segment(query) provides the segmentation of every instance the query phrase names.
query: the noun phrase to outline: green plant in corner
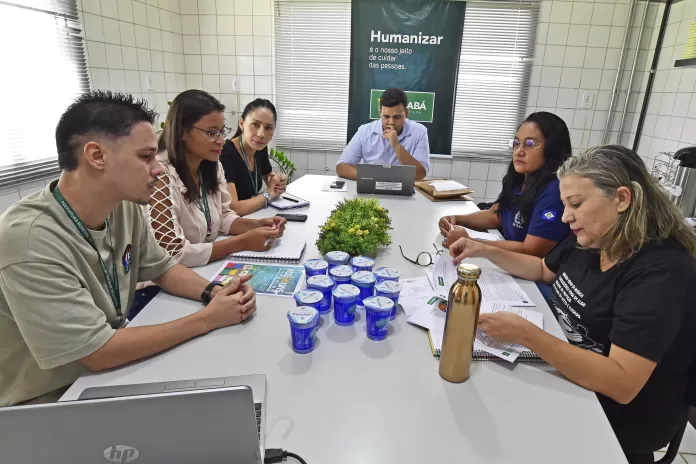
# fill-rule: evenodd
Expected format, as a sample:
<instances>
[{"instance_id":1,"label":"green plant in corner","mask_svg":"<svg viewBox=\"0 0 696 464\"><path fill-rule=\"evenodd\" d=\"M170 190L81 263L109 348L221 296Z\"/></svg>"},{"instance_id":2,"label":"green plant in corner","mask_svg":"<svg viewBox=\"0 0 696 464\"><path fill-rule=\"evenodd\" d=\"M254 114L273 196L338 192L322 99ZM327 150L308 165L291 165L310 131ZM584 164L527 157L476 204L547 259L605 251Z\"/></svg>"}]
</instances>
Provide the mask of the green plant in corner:
<instances>
[{"instance_id":1,"label":"green plant in corner","mask_svg":"<svg viewBox=\"0 0 696 464\"><path fill-rule=\"evenodd\" d=\"M288 177L289 181L292 175L292 174L296 172L296 168L292 162L289 158L285 156L283 151L280 151L273 148L269 148L269 156L270 160L274 161L280 170L282 174L286 174Z\"/></svg>"},{"instance_id":2,"label":"green plant in corner","mask_svg":"<svg viewBox=\"0 0 696 464\"><path fill-rule=\"evenodd\" d=\"M164 122L160 122L159 129L156 133L159 135L159 134L163 132L165 123ZM167 102L167 103L169 107L171 106L172 102L170 101Z\"/></svg>"},{"instance_id":3,"label":"green plant in corner","mask_svg":"<svg viewBox=\"0 0 696 464\"><path fill-rule=\"evenodd\" d=\"M344 251L352 256L363 255L375 255L379 246L387 246L392 243L389 232L392 228L388 210L380 206L378 200L373 198L354 198L341 201L331 213L326 222L320 227L320 231L316 246L322 254L332 251Z\"/></svg>"}]
</instances>

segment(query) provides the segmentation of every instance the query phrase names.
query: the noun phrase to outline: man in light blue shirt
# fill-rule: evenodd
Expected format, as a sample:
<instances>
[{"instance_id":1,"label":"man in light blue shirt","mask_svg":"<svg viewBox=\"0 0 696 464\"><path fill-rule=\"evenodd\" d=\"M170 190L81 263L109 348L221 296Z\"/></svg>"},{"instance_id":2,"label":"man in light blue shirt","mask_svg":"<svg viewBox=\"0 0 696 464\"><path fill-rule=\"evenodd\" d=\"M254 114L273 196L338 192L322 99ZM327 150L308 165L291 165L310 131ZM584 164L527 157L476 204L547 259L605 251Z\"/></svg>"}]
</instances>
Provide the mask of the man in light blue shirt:
<instances>
[{"instance_id":1,"label":"man in light blue shirt","mask_svg":"<svg viewBox=\"0 0 696 464\"><path fill-rule=\"evenodd\" d=\"M416 167L416 180L422 180L427 174L429 170L429 147L427 130L425 126L416 122L408 120L408 103L406 94L401 89L394 88L384 91L380 99L380 113L381 119L360 126L358 130L344 150L336 166L336 172L341 177L355 180L357 176L356 164L360 163L398 165L411 165Z\"/></svg>"}]
</instances>

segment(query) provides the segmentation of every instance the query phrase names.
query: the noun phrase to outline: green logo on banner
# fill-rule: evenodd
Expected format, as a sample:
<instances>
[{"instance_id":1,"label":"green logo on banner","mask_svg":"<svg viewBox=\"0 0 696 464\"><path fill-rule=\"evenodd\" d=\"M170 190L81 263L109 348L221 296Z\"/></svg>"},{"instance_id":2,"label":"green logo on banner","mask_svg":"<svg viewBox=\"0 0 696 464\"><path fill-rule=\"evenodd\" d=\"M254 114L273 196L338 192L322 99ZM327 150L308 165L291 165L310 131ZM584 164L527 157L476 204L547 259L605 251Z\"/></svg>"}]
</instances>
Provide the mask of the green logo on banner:
<instances>
[{"instance_id":1,"label":"green logo on banner","mask_svg":"<svg viewBox=\"0 0 696 464\"><path fill-rule=\"evenodd\" d=\"M408 103L409 119L413 121L431 123L433 120L433 114L435 97L435 93L431 92L427 92L405 91L408 98ZM379 106L379 101L384 90L372 89L370 103L370 119L380 119Z\"/></svg>"}]
</instances>

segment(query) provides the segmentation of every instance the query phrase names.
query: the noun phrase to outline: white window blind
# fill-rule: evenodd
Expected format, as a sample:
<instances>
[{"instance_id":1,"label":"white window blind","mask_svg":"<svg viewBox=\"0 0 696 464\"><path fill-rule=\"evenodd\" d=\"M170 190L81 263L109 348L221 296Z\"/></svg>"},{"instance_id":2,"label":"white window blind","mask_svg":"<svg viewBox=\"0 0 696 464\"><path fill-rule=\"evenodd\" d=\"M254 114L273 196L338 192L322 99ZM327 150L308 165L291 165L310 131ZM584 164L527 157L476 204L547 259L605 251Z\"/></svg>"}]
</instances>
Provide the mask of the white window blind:
<instances>
[{"instance_id":1,"label":"white window blind","mask_svg":"<svg viewBox=\"0 0 696 464\"><path fill-rule=\"evenodd\" d=\"M276 101L279 114L278 128L274 137L278 147L314 150L341 150L345 147L348 111L350 64L351 8L350 1L303 1L275 0L275 71Z\"/></svg>"},{"instance_id":2,"label":"white window blind","mask_svg":"<svg viewBox=\"0 0 696 464\"><path fill-rule=\"evenodd\" d=\"M57 158L54 133L59 117L76 96L88 90L89 86L77 9L75 0L10 0L0 2L0 61L3 65L3 70L0 74L0 100L3 108L0 112L0 187L11 185L58 172Z\"/></svg>"},{"instance_id":3,"label":"white window blind","mask_svg":"<svg viewBox=\"0 0 696 464\"><path fill-rule=\"evenodd\" d=\"M509 155L508 143L514 136L518 124L524 119L533 58L539 7L539 2L468 1L466 10L456 94L452 146L452 155Z\"/></svg>"}]
</instances>

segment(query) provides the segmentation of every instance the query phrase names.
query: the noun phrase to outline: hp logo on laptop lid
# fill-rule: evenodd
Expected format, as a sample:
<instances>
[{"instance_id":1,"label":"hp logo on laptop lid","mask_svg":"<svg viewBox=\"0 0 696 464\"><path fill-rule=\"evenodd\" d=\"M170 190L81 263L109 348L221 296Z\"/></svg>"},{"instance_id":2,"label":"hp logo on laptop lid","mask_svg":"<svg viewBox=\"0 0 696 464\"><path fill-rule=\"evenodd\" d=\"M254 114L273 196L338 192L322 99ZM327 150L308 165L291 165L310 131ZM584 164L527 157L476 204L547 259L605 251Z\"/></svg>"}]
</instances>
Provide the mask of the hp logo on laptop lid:
<instances>
[{"instance_id":1,"label":"hp logo on laptop lid","mask_svg":"<svg viewBox=\"0 0 696 464\"><path fill-rule=\"evenodd\" d=\"M124 445L117 445L108 448L104 451L103 455L109 462L117 464L125 463L129 463L134 461L138 459L139 455L138 450L132 447Z\"/></svg>"}]
</instances>

